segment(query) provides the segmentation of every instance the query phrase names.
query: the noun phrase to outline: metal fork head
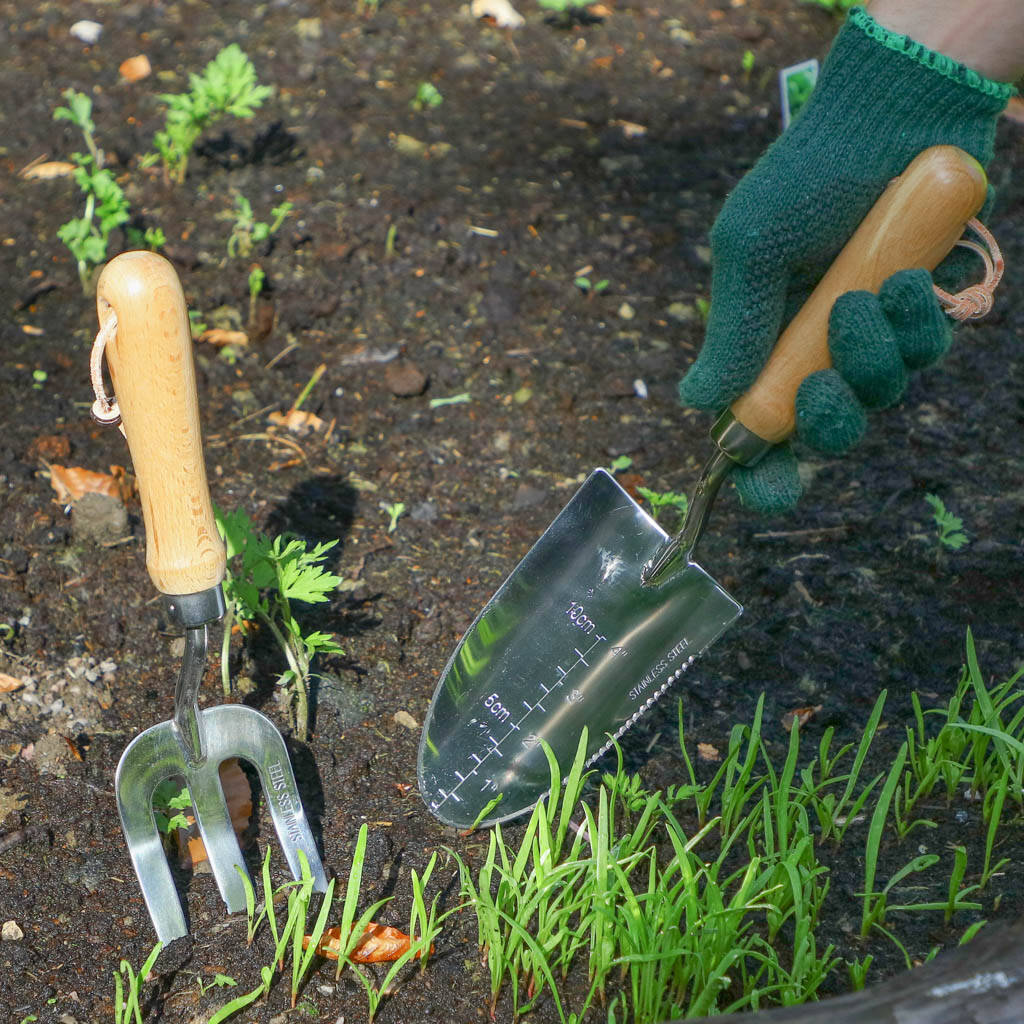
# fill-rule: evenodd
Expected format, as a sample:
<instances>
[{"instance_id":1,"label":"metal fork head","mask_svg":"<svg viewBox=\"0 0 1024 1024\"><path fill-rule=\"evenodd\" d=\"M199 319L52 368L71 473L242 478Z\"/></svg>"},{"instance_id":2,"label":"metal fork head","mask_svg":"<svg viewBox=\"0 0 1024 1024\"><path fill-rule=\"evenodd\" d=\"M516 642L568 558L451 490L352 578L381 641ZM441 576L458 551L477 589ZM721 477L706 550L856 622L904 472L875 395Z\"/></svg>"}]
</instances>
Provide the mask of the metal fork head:
<instances>
[{"instance_id":1,"label":"metal fork head","mask_svg":"<svg viewBox=\"0 0 1024 1024\"><path fill-rule=\"evenodd\" d=\"M163 722L144 731L131 742L121 757L116 774L115 787L123 829L138 880L159 940L165 942L189 934L184 911L161 843L152 805L154 791L161 782L174 775L183 777L191 795L193 811L220 894L231 914L245 909L245 884L235 865L248 875L219 780L219 765L232 756L248 761L257 771L281 846L294 878L301 877L300 850L306 856L316 892L326 891L327 879L302 804L284 740L271 720L257 710L240 705L226 705L200 711L205 755L200 765L188 764L173 722Z\"/></svg>"}]
</instances>

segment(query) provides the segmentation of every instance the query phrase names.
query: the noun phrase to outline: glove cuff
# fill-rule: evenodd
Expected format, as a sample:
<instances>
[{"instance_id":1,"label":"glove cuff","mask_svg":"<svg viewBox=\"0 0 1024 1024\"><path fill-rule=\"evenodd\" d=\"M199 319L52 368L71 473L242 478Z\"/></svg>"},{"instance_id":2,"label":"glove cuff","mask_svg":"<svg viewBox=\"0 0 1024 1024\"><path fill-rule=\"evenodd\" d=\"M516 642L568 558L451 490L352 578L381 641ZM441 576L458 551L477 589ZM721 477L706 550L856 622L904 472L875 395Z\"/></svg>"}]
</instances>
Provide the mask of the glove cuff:
<instances>
[{"instance_id":1,"label":"glove cuff","mask_svg":"<svg viewBox=\"0 0 1024 1024\"><path fill-rule=\"evenodd\" d=\"M905 35L892 31L879 24L863 7L853 7L848 18L849 24L886 48L900 54L933 71L953 81L964 85L998 101L1004 105L1016 90L1010 84L993 80L943 54L936 52Z\"/></svg>"},{"instance_id":2,"label":"glove cuff","mask_svg":"<svg viewBox=\"0 0 1024 1024\"><path fill-rule=\"evenodd\" d=\"M993 157L997 120L1013 92L1012 86L992 81L961 64L877 23L863 8L855 7L836 37L811 97L789 130L797 147L821 147L815 136L822 126L839 136L831 146L842 149L842 138L860 139L862 148L855 163L876 182L894 178L922 149L941 143L960 147L986 167ZM836 174L843 175L845 170L836 166Z\"/></svg>"}]
</instances>

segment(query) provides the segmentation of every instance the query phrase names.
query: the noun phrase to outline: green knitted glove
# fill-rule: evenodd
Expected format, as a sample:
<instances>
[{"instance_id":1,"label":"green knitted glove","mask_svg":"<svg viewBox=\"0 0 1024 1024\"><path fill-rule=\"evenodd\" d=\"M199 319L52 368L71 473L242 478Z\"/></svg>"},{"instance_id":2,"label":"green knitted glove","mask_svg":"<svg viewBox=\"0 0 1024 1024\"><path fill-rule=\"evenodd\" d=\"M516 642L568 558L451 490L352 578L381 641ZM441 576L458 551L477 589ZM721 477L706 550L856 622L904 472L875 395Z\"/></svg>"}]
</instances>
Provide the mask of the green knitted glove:
<instances>
[{"instance_id":1,"label":"green knitted glove","mask_svg":"<svg viewBox=\"0 0 1024 1024\"><path fill-rule=\"evenodd\" d=\"M785 324L791 319L884 189L924 149L941 143L959 146L985 166L991 160L997 119L1013 90L880 26L862 8L854 8L836 39L807 106L733 191L712 229L712 303L703 350L679 386L684 405L720 411L753 383ZM857 442L865 430L865 410L897 402L905 387L907 372L940 359L950 343L950 328L932 292L930 274L919 269L894 275L876 296L866 292L847 293L835 303L828 337L834 368L810 376L800 388L796 405L798 438L821 451L838 454ZM781 445L753 468L736 468L731 475L744 504L763 513L786 511L797 503L801 490L796 461L788 445Z\"/></svg>"}]
</instances>

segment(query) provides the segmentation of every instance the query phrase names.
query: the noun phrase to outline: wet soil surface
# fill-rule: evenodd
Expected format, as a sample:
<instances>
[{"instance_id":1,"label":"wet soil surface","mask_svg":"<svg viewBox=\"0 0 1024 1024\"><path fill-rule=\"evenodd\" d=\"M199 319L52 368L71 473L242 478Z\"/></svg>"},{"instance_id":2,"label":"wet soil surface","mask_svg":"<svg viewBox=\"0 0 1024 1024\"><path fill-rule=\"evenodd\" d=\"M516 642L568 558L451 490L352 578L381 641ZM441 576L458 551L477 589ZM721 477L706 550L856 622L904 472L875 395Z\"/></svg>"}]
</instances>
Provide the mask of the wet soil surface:
<instances>
[{"instance_id":1,"label":"wet soil surface","mask_svg":"<svg viewBox=\"0 0 1024 1024\"><path fill-rule=\"evenodd\" d=\"M129 462L123 438L89 419L88 355L97 319L55 230L82 208L73 182L19 177L32 159L65 160L82 139L51 115L68 86L90 94L99 142L127 190L138 227L161 226L191 307L211 326L249 327L252 340L231 362L206 342L194 348L213 499L224 509L243 508L264 528L338 541L331 563L347 587L305 620L338 635L346 654L324 658L311 740L292 737L272 683L283 666L235 638L231 670L285 733L329 873L344 875L360 824L370 823L364 898L395 894L384 923L406 920L410 873L446 844L474 863L485 846L435 821L414 791L418 728L449 652L478 610L593 468L629 455L631 484L687 492L707 452L707 419L678 408L673 389L703 337L698 301L709 294L708 231L725 196L779 130L776 70L825 51L837 24L826 12L784 0L619 5L588 25L553 26L532 8L521 30L500 30L453 6L386 2L360 18L347 3L0 3L0 176L3 431L0 435L0 667L19 687L0 696L0 917L20 930L0 945L0 1007L6 1020L109 1020L118 961L141 965L154 939L119 826L112 780L122 749L140 731L171 716L179 642L146 574L139 502L96 541L84 512L56 501L48 464L102 471ZM845 460L808 459L809 495L788 519L757 522L724 495L702 547L702 562L746 607L742 619L678 684L690 740L720 747L766 693L765 735L773 752L785 751L784 712L821 704L805 732L813 747L827 725L856 740L881 689L889 691L884 723L865 773L889 766L917 691L926 708L949 700L971 627L986 677L1004 680L1022 660L1024 230L1021 127L1005 120L992 173L1000 203L990 221L1010 268L993 314L963 332L944 366L917 376L900 406L874 417L867 442ZM277 92L252 121L224 123L204 137L181 187L138 165L163 117L158 94L185 90L188 76L236 40ZM221 971L253 988L266 950L245 950L243 921L226 918L210 876L186 885L193 934L165 951L146 994L146 1021L204 1020L223 997L201 996L195 979ZM470 919L450 921L426 975L410 974L380 1010L380 1021L484 1019L489 997ZM626 754L653 787L681 781L674 699L666 699L626 740ZM865 953L850 925L863 868L857 848L833 866L832 887L841 897L821 936L849 960ZM1024 834L1013 824L1000 851L1011 863L984 896L985 919L1016 918L1024 907ZM295 207L275 237L232 259L226 248L237 193L264 219L285 198ZM317 975L306 994L321 1021L365 1019L365 998L352 982L333 987L333 971ZM895 925L914 960L960 935L972 917L944 927L919 915ZM268 412L286 410L321 364L327 368L302 407L324 420L321 431L301 437L268 423ZM971 542L958 552L939 553L926 492L963 517ZM976 808L910 845L978 844L984 839ZM119 62L144 51L155 73L134 85L119 79ZM272 1020L288 1007L285 983L244 1020ZM874 980L903 968L895 948L875 943ZM421 81L435 84L444 104L422 112L409 106ZM248 273L258 262L268 284L249 322ZM79 18L103 24L92 47L68 33ZM207 706L221 700L215 658L200 698ZM583 268L607 289L589 295L573 284ZM407 507L392 533L382 503ZM469 401L432 407L431 400L466 394ZM118 230L110 253L130 246Z\"/></svg>"}]
</instances>

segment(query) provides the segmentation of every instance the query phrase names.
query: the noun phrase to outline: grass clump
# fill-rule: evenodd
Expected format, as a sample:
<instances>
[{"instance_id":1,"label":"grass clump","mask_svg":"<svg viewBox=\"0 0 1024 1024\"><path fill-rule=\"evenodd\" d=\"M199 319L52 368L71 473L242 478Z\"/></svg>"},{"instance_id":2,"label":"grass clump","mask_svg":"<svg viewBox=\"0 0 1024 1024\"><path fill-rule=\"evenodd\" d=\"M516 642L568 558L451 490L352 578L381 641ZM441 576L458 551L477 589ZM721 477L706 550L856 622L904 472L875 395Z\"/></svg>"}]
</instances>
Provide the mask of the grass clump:
<instances>
[{"instance_id":1,"label":"grass clump","mask_svg":"<svg viewBox=\"0 0 1024 1024\"><path fill-rule=\"evenodd\" d=\"M509 992L515 1017L549 1000L560 1022L578 1022L597 1000L608 1006L609 1018L646 1022L797 1004L818 998L845 961L835 946L819 940L823 918L843 915L837 900L830 900L831 860L854 844L863 850L860 939L851 938L845 966L854 989L865 985L875 956L864 951L863 941L893 943L909 968L913 959L899 933L909 915L940 913L946 925L964 921L967 939L982 926L980 896L1005 863L992 853L1008 806L1024 811L1024 694L1016 688L1020 674L995 687L985 687L969 633L966 670L947 706L925 714L915 701L916 716L887 771L864 773L881 721L887 694L880 693L859 742L834 749L834 729L826 727L809 759L801 751L800 725L793 724L784 758L771 757L763 731L763 696L750 724L736 724L711 778L702 779L688 753L679 705L683 782L653 793L621 766L600 778L584 771L585 735L564 784L552 754L550 791L534 810L518 845L507 842L500 825L492 830L483 864L475 870L459 859L461 896L476 914L479 946L489 974L493 1012L503 990ZM948 803L965 797L981 807L987 831L983 862L969 875L967 848L952 843L941 855L917 848L908 859L901 845L910 833L936 824L914 815L935 786L944 788ZM586 971L587 996L568 1007L560 989L571 971ZM938 731L926 726L926 714L942 719Z\"/></svg>"}]
</instances>

